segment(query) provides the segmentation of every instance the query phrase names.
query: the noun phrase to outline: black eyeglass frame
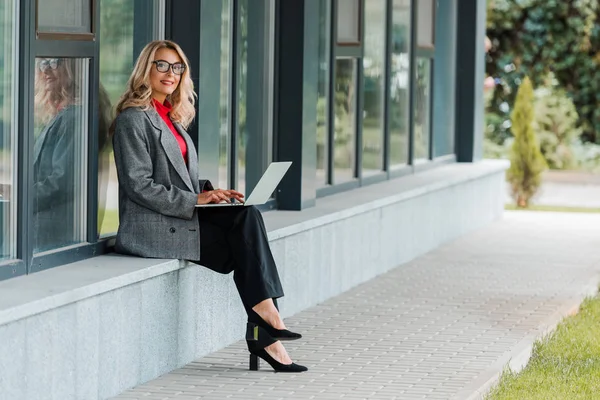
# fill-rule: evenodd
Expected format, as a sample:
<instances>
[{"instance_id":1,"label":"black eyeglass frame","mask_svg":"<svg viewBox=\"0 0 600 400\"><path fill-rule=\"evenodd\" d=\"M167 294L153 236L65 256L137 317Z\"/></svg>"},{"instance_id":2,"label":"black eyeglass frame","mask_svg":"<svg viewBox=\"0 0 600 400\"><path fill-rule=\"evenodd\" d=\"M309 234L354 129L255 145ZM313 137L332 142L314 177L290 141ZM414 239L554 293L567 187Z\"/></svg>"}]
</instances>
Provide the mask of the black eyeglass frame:
<instances>
[{"instance_id":1,"label":"black eyeglass frame","mask_svg":"<svg viewBox=\"0 0 600 400\"><path fill-rule=\"evenodd\" d=\"M57 69L61 62L61 58L52 58L50 59L43 59L38 62L38 70L43 73L44 72L48 69L55 70Z\"/></svg>"},{"instance_id":2,"label":"black eyeglass frame","mask_svg":"<svg viewBox=\"0 0 600 400\"><path fill-rule=\"evenodd\" d=\"M157 71L162 73L166 73L170 70L176 75L181 75L185 72L186 68L186 66L184 63L178 62L172 64L164 60L155 60L151 62L156 65L155 66ZM162 72L159 68L159 63L164 63L168 65L168 68ZM181 72L179 73L175 71L175 66L180 66L181 68Z\"/></svg>"}]
</instances>

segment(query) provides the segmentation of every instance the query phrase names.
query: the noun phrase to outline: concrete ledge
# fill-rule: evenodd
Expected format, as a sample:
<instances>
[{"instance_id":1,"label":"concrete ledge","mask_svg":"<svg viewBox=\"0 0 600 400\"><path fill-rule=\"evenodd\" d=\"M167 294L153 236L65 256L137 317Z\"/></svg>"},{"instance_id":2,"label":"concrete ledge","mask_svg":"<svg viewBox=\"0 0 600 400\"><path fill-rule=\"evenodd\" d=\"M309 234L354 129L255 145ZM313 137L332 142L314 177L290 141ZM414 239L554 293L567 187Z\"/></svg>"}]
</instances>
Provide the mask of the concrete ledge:
<instances>
[{"instance_id":1,"label":"concrete ledge","mask_svg":"<svg viewBox=\"0 0 600 400\"><path fill-rule=\"evenodd\" d=\"M0 282L0 354L10 354L14 357L0 357L0 393L6 393L10 399L105 399L192 361L238 340L243 336L245 315L232 278L201 267L176 260L143 259L112 254L101 256L31 275ZM485 161L473 164L454 164L318 200L316 207L299 212L272 211L264 214L272 249L286 293L280 304L284 318L306 309L408 261L452 239L502 217L505 162Z\"/></svg>"}]
</instances>

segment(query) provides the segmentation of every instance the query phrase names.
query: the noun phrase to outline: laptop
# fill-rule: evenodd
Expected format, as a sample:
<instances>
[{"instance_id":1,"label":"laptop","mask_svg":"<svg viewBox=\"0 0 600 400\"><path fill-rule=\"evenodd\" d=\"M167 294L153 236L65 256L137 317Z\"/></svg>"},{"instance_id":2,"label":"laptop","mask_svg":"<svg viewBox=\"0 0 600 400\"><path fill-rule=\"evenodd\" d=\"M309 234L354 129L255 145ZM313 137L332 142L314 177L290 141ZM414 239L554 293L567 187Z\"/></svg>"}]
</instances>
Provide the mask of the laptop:
<instances>
[{"instance_id":1,"label":"laptop","mask_svg":"<svg viewBox=\"0 0 600 400\"><path fill-rule=\"evenodd\" d=\"M213 203L196 205L196 207L213 207L236 206L243 206L260 205L266 203L293 162L272 162L262 176L253 190L244 203L237 202L233 203Z\"/></svg>"}]
</instances>

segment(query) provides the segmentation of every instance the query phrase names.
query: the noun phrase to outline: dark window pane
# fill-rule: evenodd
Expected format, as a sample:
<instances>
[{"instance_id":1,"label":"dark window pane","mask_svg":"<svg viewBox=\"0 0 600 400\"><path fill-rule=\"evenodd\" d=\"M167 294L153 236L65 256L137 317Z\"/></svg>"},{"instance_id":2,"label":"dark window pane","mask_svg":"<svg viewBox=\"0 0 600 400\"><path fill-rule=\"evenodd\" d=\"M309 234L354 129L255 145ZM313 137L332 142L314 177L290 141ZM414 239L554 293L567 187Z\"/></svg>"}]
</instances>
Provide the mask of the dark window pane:
<instances>
[{"instance_id":1,"label":"dark window pane","mask_svg":"<svg viewBox=\"0 0 600 400\"><path fill-rule=\"evenodd\" d=\"M417 58L416 69L416 78L414 116L414 159L425 159L429 158L429 148L431 129L431 60L426 58Z\"/></svg>"},{"instance_id":2,"label":"dark window pane","mask_svg":"<svg viewBox=\"0 0 600 400\"><path fill-rule=\"evenodd\" d=\"M35 138L33 154L34 248L37 253L85 241L87 210L86 188L87 163L89 59L50 58L37 58L35 62Z\"/></svg>"},{"instance_id":3,"label":"dark window pane","mask_svg":"<svg viewBox=\"0 0 600 400\"><path fill-rule=\"evenodd\" d=\"M230 170L229 166L231 139L230 128L230 92L231 58L230 54L231 34L231 24L230 20L232 0L215 0L208 2L202 2L200 16L200 42L199 95L199 114L197 119L199 131L199 165L202 178L210 179L215 186L223 188L233 186L229 181ZM218 79L209 71L219 71Z\"/></svg>"},{"instance_id":4,"label":"dark window pane","mask_svg":"<svg viewBox=\"0 0 600 400\"><path fill-rule=\"evenodd\" d=\"M360 41L360 0L338 0L337 33L337 42L341 44L347 43L350 44L358 44Z\"/></svg>"},{"instance_id":5,"label":"dark window pane","mask_svg":"<svg viewBox=\"0 0 600 400\"><path fill-rule=\"evenodd\" d=\"M419 47L434 47L434 29L435 7L436 0L418 0L417 2L417 43ZM406 0L405 3L410 2Z\"/></svg>"},{"instance_id":6,"label":"dark window pane","mask_svg":"<svg viewBox=\"0 0 600 400\"><path fill-rule=\"evenodd\" d=\"M335 121L334 144L334 183L341 183L353 180L355 176L355 154L356 132L356 102L357 80L357 59L337 59L335 67Z\"/></svg>"},{"instance_id":7,"label":"dark window pane","mask_svg":"<svg viewBox=\"0 0 600 400\"><path fill-rule=\"evenodd\" d=\"M17 53L18 49L17 40L17 0L0 1L0 30L3 34L0 38L0 261L15 258L16 254L16 207L18 203L15 191L17 115L17 86L18 82L17 69Z\"/></svg>"},{"instance_id":8,"label":"dark window pane","mask_svg":"<svg viewBox=\"0 0 600 400\"><path fill-rule=\"evenodd\" d=\"M91 0L38 0L38 32L67 33L91 33Z\"/></svg>"},{"instance_id":9,"label":"dark window pane","mask_svg":"<svg viewBox=\"0 0 600 400\"><path fill-rule=\"evenodd\" d=\"M410 25L411 17L410 0L393 0L391 58L389 120L390 140L390 167L406 165L408 161L409 109L410 54L411 32Z\"/></svg>"},{"instance_id":10,"label":"dark window pane","mask_svg":"<svg viewBox=\"0 0 600 400\"><path fill-rule=\"evenodd\" d=\"M239 68L237 93L238 97L238 132L237 143L238 149L237 172L238 176L237 189L248 196L272 160L273 136L272 128L273 98L273 80L274 18L274 0L239 0L240 36L238 44L239 52Z\"/></svg>"},{"instance_id":11,"label":"dark window pane","mask_svg":"<svg viewBox=\"0 0 600 400\"><path fill-rule=\"evenodd\" d=\"M362 143L362 167L363 176L368 176L377 173L383 169L383 145L384 123L383 117L384 97L383 91L385 76L385 28L386 0L371 0L365 3L365 43L363 63L364 73L364 91Z\"/></svg>"}]
</instances>

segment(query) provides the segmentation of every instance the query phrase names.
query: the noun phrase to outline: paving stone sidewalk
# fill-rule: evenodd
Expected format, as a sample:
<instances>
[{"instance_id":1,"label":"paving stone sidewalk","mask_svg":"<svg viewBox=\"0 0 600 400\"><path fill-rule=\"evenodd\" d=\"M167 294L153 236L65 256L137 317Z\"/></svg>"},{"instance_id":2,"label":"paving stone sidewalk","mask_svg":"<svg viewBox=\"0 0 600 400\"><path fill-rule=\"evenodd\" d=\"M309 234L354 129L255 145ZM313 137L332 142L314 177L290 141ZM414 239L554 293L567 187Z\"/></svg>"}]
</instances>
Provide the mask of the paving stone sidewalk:
<instances>
[{"instance_id":1,"label":"paving stone sidewalk","mask_svg":"<svg viewBox=\"0 0 600 400\"><path fill-rule=\"evenodd\" d=\"M489 385L510 359L517 360L525 354L533 339L571 310L595 287L600 270L600 214L561 214L517 211L505 213L503 220L461 238L337 297L303 312L287 320L288 326L305 334L304 340L285 343L295 361L308 366L310 371L300 374L275 374L265 362L260 372L247 371L248 354L242 341L116 397L120 400L141 399L351 399L472 399L478 388Z\"/></svg>"}]
</instances>

